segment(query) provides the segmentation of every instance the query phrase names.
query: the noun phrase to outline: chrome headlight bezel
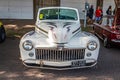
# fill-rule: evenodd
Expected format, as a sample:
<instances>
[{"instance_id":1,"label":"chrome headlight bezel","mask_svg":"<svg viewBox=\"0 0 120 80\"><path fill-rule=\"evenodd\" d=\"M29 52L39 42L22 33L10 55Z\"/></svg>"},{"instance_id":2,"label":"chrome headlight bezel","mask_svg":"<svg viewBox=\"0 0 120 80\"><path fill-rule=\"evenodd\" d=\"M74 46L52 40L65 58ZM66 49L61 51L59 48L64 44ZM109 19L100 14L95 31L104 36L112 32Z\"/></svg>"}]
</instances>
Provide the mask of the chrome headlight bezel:
<instances>
[{"instance_id":1,"label":"chrome headlight bezel","mask_svg":"<svg viewBox=\"0 0 120 80\"><path fill-rule=\"evenodd\" d=\"M88 50L94 51L94 49L95 51L98 45L96 41L89 41L87 45Z\"/></svg>"},{"instance_id":2,"label":"chrome headlight bezel","mask_svg":"<svg viewBox=\"0 0 120 80\"><path fill-rule=\"evenodd\" d=\"M28 40L27 40L25 41L24 41L22 45L25 50L29 51L33 49L33 46L32 41Z\"/></svg>"}]
</instances>

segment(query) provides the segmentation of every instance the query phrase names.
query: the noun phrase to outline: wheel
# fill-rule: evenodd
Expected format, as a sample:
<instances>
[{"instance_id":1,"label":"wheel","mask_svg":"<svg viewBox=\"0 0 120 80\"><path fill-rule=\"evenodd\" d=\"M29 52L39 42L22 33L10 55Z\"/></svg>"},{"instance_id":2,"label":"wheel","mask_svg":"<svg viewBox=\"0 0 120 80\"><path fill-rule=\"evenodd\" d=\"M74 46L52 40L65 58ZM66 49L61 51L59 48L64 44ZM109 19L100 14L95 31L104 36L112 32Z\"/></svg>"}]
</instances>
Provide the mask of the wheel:
<instances>
[{"instance_id":1,"label":"wheel","mask_svg":"<svg viewBox=\"0 0 120 80\"><path fill-rule=\"evenodd\" d=\"M109 48L111 47L110 42L109 44L108 38L104 38L104 47Z\"/></svg>"},{"instance_id":2,"label":"wheel","mask_svg":"<svg viewBox=\"0 0 120 80\"><path fill-rule=\"evenodd\" d=\"M5 41L6 37L6 35L5 30L3 26L1 26L0 29L0 42L1 42Z\"/></svg>"}]
</instances>

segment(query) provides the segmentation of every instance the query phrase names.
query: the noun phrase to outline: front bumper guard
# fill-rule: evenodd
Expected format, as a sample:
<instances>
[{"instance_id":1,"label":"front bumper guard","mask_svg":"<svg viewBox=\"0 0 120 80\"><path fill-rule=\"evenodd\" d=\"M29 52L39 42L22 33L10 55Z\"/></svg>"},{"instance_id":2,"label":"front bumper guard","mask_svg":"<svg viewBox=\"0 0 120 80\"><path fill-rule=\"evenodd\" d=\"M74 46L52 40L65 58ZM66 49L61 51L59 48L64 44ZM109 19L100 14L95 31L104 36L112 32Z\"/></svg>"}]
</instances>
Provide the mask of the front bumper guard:
<instances>
[{"instance_id":1,"label":"front bumper guard","mask_svg":"<svg viewBox=\"0 0 120 80\"><path fill-rule=\"evenodd\" d=\"M86 68L92 67L96 65L97 63L98 62L94 59L89 59L83 60L85 59L81 60L75 60L60 62L55 62L47 61L32 59L26 59L28 60L24 60L23 63L26 67L35 68L47 69L60 70L64 70L73 69ZM72 66L72 62L76 62L74 61L83 61L87 62L83 65L76 66Z\"/></svg>"}]
</instances>

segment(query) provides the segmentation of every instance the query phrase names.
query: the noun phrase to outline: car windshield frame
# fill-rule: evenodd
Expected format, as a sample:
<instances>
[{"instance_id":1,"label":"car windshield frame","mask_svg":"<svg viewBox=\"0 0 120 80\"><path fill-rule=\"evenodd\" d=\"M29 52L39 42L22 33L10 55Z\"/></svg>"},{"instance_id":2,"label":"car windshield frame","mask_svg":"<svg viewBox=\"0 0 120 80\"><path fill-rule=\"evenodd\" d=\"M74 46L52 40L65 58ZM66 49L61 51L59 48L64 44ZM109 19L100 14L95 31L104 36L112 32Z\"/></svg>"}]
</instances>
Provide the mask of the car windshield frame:
<instances>
[{"instance_id":1,"label":"car windshield frame","mask_svg":"<svg viewBox=\"0 0 120 80\"><path fill-rule=\"evenodd\" d=\"M78 20L77 14L76 10L70 9L56 8L52 8L54 9L44 9L40 11L39 15L39 19L42 20Z\"/></svg>"}]
</instances>

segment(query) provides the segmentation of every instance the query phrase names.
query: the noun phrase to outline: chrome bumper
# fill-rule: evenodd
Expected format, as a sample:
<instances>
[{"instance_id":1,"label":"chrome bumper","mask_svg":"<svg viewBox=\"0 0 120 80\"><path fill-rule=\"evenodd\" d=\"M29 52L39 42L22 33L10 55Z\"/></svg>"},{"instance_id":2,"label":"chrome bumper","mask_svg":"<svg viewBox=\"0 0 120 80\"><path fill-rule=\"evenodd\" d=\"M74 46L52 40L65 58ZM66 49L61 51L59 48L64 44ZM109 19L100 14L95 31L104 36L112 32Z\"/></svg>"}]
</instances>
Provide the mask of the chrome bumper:
<instances>
[{"instance_id":1,"label":"chrome bumper","mask_svg":"<svg viewBox=\"0 0 120 80\"><path fill-rule=\"evenodd\" d=\"M111 41L115 43L120 43L120 40L112 39Z\"/></svg>"},{"instance_id":2,"label":"chrome bumper","mask_svg":"<svg viewBox=\"0 0 120 80\"><path fill-rule=\"evenodd\" d=\"M38 60L30 59L26 59L28 60L24 60L23 63L26 67L36 68L47 69L61 70L75 69L82 68L92 67L96 65L97 63L97 61L93 59L81 60L68 61L60 62L56 62L46 61ZM85 62L84 66L83 64L81 65L74 66L73 67L72 62L76 62L77 61L85 61Z\"/></svg>"}]
</instances>

